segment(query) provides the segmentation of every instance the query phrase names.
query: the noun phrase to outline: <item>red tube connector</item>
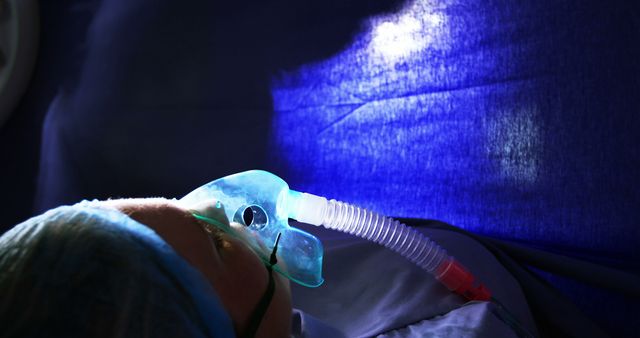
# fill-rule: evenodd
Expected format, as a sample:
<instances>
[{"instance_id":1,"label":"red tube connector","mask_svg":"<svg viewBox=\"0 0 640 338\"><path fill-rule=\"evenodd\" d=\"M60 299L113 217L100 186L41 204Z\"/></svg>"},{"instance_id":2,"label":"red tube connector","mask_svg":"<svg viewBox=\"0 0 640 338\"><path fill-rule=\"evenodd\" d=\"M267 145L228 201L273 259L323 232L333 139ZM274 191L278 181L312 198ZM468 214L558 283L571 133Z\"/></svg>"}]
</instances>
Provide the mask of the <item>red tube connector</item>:
<instances>
[{"instance_id":1,"label":"red tube connector","mask_svg":"<svg viewBox=\"0 0 640 338\"><path fill-rule=\"evenodd\" d=\"M464 297L469 300L486 301L490 300L491 296L491 292L482 284L475 281L475 277L462 265L457 261L453 259L449 259L442 262L436 271L436 278L450 290Z\"/></svg>"}]
</instances>

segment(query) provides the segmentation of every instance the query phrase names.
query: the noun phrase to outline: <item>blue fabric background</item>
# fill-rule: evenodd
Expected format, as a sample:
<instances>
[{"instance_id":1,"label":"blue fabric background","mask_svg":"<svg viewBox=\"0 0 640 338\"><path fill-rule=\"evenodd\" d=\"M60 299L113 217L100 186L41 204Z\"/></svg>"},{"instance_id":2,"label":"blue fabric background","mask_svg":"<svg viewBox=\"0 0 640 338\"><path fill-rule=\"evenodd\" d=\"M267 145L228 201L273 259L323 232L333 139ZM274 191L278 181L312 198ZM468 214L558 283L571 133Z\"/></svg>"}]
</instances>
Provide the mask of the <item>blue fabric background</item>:
<instances>
[{"instance_id":1,"label":"blue fabric background","mask_svg":"<svg viewBox=\"0 0 640 338\"><path fill-rule=\"evenodd\" d=\"M640 201L639 149L640 65L640 30L637 7L620 2L534 1L415 1L399 13L368 20L363 31L349 47L332 58L281 74L273 82L275 146L270 149L283 158L282 166L292 187L360 205L391 215L439 219L481 233L607 257L633 261L636 269L640 260L638 216Z\"/></svg>"}]
</instances>

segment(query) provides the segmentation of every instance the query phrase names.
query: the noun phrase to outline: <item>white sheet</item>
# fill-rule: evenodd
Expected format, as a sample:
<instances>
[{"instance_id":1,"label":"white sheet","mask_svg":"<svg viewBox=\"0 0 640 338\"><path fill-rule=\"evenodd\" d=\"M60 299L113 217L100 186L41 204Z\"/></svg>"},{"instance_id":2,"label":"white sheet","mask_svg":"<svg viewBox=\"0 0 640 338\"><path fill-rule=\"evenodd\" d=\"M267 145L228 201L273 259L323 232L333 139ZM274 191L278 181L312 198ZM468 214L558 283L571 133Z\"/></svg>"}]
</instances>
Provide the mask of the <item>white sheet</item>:
<instances>
[{"instance_id":1,"label":"white sheet","mask_svg":"<svg viewBox=\"0 0 640 338\"><path fill-rule=\"evenodd\" d=\"M481 337L487 336L500 337L514 335L511 329L495 315L495 309L486 303L468 303L460 297L450 292L431 276L400 256L380 246L340 233L300 225L321 238L325 247L324 273L325 283L319 288L311 289L292 285L294 307L300 310L294 318L299 324L294 335L306 337L326 336L327 332L339 332L348 337L369 337L379 335L387 337L450 336ZM441 230L419 229L426 235L433 239L464 264L493 291L494 296L499 299L528 330L535 333L535 325L520 287L510 274L480 245L465 236Z\"/></svg>"}]
</instances>

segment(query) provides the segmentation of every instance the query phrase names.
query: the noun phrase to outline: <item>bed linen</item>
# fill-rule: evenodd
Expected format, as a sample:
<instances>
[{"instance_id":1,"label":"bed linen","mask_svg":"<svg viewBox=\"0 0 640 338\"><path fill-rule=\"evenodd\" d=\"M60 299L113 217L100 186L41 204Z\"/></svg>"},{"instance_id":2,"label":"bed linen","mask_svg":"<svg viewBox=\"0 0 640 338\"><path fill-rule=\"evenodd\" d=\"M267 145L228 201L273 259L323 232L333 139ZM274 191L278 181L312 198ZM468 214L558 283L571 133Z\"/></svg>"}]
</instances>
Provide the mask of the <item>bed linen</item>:
<instances>
[{"instance_id":1,"label":"bed linen","mask_svg":"<svg viewBox=\"0 0 640 338\"><path fill-rule=\"evenodd\" d=\"M378 245L344 234L297 224L320 237L325 247L324 271L325 283L318 288L312 289L292 285L294 308L294 336L303 337L340 336L351 337L417 337L426 336L505 337L516 336L515 332L496 315L496 307L486 302L468 302L461 297L450 292L430 275L397 254ZM473 240L462 235L443 230L424 229L418 229L440 244L476 274L513 315L532 333L537 331L525 297L518 283L504 267L484 247Z\"/></svg>"}]
</instances>

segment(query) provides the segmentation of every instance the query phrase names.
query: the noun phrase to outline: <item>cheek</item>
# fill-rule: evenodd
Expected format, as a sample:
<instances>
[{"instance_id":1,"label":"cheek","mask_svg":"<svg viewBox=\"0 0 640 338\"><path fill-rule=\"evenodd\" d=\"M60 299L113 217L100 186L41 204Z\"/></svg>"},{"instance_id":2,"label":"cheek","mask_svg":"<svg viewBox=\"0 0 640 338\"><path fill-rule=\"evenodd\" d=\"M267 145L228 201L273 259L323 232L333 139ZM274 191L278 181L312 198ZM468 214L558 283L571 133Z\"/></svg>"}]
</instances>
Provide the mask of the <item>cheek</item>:
<instances>
[{"instance_id":1,"label":"cheek","mask_svg":"<svg viewBox=\"0 0 640 338\"><path fill-rule=\"evenodd\" d=\"M219 274L219 278L214 282L214 287L219 294L221 299L237 326L244 327L250 315L267 288L268 279L266 268L255 254L248 249L240 248L233 248L233 250L226 250L222 257L223 267Z\"/></svg>"},{"instance_id":2,"label":"cheek","mask_svg":"<svg viewBox=\"0 0 640 338\"><path fill-rule=\"evenodd\" d=\"M224 304L232 318L237 330L243 330L248 324L249 318L259 301L266 291L268 282L268 273L264 264L253 251L243 243L234 238L227 238L229 244L221 255L224 268L224 286L216 287ZM276 284L274 296L266 313L258 333L258 337L289 337L291 324L291 312L292 306L289 281L278 273L273 271L274 280Z\"/></svg>"},{"instance_id":3,"label":"cheek","mask_svg":"<svg viewBox=\"0 0 640 338\"><path fill-rule=\"evenodd\" d=\"M276 290L268 310L264 317L257 335L258 338L267 337L289 337L291 333L291 317L292 305L289 284L289 280L274 272L274 276L276 284Z\"/></svg>"},{"instance_id":4,"label":"cheek","mask_svg":"<svg viewBox=\"0 0 640 338\"><path fill-rule=\"evenodd\" d=\"M278 309L285 313L289 318L292 310L292 302L291 297L290 284L289 280L279 274L274 272L276 279L277 277L276 286L276 294L277 298L274 297Z\"/></svg>"},{"instance_id":5,"label":"cheek","mask_svg":"<svg viewBox=\"0 0 640 338\"><path fill-rule=\"evenodd\" d=\"M228 272L229 278L246 287L247 286L259 287L267 285L267 271L265 265L253 251L243 243L235 239L231 239L227 247L221 255L225 268Z\"/></svg>"}]
</instances>

